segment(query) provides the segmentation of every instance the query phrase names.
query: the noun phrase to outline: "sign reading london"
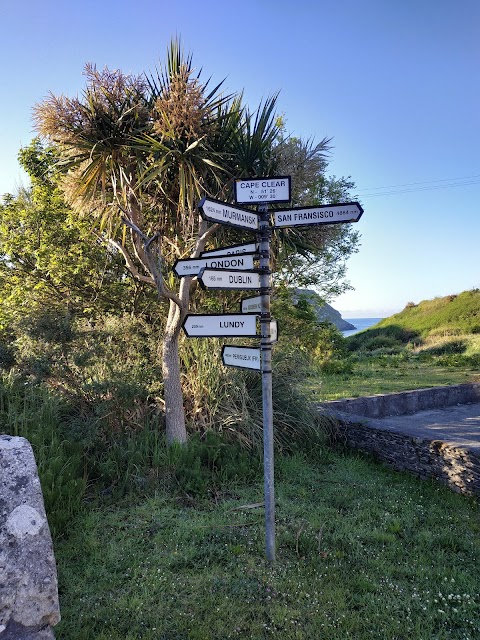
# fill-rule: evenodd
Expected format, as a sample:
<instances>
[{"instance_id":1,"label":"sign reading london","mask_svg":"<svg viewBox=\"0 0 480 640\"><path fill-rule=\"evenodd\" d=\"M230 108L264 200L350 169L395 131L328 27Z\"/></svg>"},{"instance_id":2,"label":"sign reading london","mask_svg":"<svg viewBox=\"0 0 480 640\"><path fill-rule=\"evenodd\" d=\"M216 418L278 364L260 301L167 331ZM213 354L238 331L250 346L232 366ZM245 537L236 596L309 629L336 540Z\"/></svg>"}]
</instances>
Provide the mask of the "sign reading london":
<instances>
[{"instance_id":1,"label":"sign reading london","mask_svg":"<svg viewBox=\"0 0 480 640\"><path fill-rule=\"evenodd\" d=\"M239 337L244 336L248 336L252 337L257 336L257 316L253 315L231 314L210 315L188 314L182 325L187 337L211 337L234 336Z\"/></svg>"},{"instance_id":2,"label":"sign reading london","mask_svg":"<svg viewBox=\"0 0 480 640\"><path fill-rule=\"evenodd\" d=\"M260 274L252 271L226 270L218 270L207 268L200 270L198 277L201 286L207 289L242 289L246 290L251 289L260 289Z\"/></svg>"},{"instance_id":3,"label":"sign reading london","mask_svg":"<svg viewBox=\"0 0 480 640\"><path fill-rule=\"evenodd\" d=\"M202 217L207 220L238 228L247 229L258 231L259 227L259 217L256 212L246 209L235 207L227 203L204 197L197 206Z\"/></svg>"},{"instance_id":4,"label":"sign reading london","mask_svg":"<svg viewBox=\"0 0 480 640\"><path fill-rule=\"evenodd\" d=\"M274 228L312 225L319 224L329 224L353 222L357 222L363 213L363 209L358 202L349 202L345 203L321 205L274 211Z\"/></svg>"},{"instance_id":5,"label":"sign reading london","mask_svg":"<svg viewBox=\"0 0 480 640\"><path fill-rule=\"evenodd\" d=\"M250 270L254 268L254 254L244 254L244 255L204 257L200 258L177 260L172 268L179 277L198 275L202 269L208 267L214 269L225 269Z\"/></svg>"},{"instance_id":6,"label":"sign reading london","mask_svg":"<svg viewBox=\"0 0 480 640\"><path fill-rule=\"evenodd\" d=\"M236 180L234 184L235 190L235 201L239 203L249 203L253 204L275 202L289 202L291 199L291 183L290 176L278 176L280 177Z\"/></svg>"}]
</instances>

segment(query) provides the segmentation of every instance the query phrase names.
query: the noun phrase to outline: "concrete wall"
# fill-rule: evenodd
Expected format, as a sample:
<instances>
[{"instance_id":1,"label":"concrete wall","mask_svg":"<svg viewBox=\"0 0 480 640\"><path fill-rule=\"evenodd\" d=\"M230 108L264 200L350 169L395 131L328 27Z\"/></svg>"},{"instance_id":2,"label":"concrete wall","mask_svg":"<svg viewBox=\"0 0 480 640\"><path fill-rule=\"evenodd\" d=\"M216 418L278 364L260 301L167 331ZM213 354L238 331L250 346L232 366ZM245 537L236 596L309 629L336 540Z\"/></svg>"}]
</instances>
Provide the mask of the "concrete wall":
<instances>
[{"instance_id":1,"label":"concrete wall","mask_svg":"<svg viewBox=\"0 0 480 640\"><path fill-rule=\"evenodd\" d=\"M480 384L472 383L402 392L356 398L352 398L324 403L318 406L328 406L329 410L350 413L372 418L382 418L388 416L405 415L428 409L439 408L461 404L480 402Z\"/></svg>"}]
</instances>

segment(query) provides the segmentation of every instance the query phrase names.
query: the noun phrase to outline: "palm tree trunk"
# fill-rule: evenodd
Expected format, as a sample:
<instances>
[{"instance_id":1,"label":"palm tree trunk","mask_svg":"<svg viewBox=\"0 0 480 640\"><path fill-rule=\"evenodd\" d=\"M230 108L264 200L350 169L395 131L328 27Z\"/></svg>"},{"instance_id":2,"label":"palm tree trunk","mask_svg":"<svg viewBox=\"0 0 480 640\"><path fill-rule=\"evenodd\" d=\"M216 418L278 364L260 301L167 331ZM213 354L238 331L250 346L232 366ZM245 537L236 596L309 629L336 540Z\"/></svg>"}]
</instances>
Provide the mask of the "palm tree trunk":
<instances>
[{"instance_id":1,"label":"palm tree trunk","mask_svg":"<svg viewBox=\"0 0 480 640\"><path fill-rule=\"evenodd\" d=\"M171 300L169 314L162 344L162 366L166 422L166 435L168 444L177 443L184 444L187 440L187 436L180 369L179 346L179 336L181 327L182 315L179 308L175 302Z\"/></svg>"}]
</instances>

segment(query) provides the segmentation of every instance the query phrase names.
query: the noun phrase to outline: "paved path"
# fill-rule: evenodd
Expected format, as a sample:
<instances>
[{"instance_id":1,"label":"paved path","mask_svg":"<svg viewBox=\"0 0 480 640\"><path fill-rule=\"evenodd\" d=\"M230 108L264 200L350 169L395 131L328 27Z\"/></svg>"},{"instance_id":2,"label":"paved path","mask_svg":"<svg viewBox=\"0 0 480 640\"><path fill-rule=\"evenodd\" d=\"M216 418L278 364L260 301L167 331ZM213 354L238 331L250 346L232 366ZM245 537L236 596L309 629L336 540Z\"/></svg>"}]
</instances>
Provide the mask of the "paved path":
<instances>
[{"instance_id":1,"label":"paved path","mask_svg":"<svg viewBox=\"0 0 480 640\"><path fill-rule=\"evenodd\" d=\"M411 415L391 416L380 418L367 418L363 416L355 416L360 422L367 423L373 427L389 431L431 440L439 440L452 445L473 450L480 453L480 403L458 405L437 409L424 410ZM348 419L352 420L353 415L351 413Z\"/></svg>"}]
</instances>

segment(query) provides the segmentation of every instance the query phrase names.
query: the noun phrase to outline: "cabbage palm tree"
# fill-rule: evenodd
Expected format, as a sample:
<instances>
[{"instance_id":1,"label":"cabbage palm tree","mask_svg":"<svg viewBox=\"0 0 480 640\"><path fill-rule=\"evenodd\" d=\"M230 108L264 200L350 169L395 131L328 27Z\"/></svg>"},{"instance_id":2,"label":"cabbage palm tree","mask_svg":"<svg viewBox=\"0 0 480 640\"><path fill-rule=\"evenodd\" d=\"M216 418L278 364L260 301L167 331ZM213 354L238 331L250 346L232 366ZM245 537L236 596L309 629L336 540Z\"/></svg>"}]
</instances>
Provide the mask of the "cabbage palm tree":
<instances>
[{"instance_id":1,"label":"cabbage palm tree","mask_svg":"<svg viewBox=\"0 0 480 640\"><path fill-rule=\"evenodd\" d=\"M205 194L219 198L227 198L233 177L267 175L272 165L271 148L279 131L274 116L276 97L267 99L254 115L242 106L241 96L222 95L220 84L211 88L194 71L191 56L186 56L178 41L171 41L165 64L155 75L134 77L106 69L99 72L92 64L86 67L87 86L81 97L51 96L35 107L34 114L38 131L55 145L61 159L58 167L64 172L63 187L70 202L80 214L87 209L97 216L102 236L123 255L127 266L134 277L155 287L160 297L170 301L161 351L168 442L185 442L187 438L181 386L178 344L181 325L189 306L193 278L183 278L176 289L171 277L171 265L176 258L197 257L220 226L202 220L196 210L197 203Z\"/></svg>"}]
</instances>

